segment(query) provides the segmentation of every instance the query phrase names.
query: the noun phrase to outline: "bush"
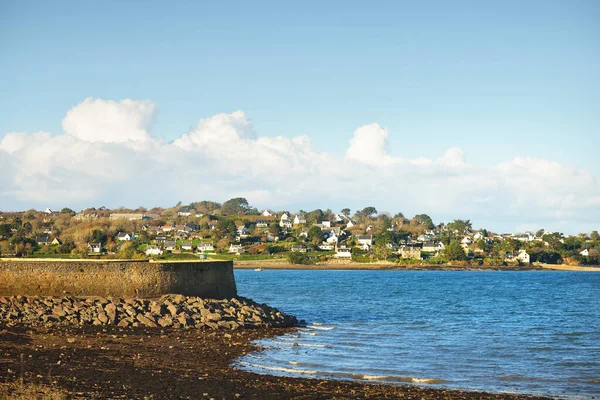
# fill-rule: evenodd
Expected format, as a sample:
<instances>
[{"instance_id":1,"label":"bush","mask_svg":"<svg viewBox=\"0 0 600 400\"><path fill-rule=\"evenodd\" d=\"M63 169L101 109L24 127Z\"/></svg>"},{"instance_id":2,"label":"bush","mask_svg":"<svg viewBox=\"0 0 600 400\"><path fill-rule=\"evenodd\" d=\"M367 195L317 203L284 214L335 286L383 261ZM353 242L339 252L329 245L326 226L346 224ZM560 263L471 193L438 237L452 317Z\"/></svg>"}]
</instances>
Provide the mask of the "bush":
<instances>
[{"instance_id":1,"label":"bush","mask_svg":"<svg viewBox=\"0 0 600 400\"><path fill-rule=\"evenodd\" d=\"M312 263L312 261L310 257L305 253L293 252L287 254L287 258L289 263L292 264L298 264L307 265Z\"/></svg>"}]
</instances>

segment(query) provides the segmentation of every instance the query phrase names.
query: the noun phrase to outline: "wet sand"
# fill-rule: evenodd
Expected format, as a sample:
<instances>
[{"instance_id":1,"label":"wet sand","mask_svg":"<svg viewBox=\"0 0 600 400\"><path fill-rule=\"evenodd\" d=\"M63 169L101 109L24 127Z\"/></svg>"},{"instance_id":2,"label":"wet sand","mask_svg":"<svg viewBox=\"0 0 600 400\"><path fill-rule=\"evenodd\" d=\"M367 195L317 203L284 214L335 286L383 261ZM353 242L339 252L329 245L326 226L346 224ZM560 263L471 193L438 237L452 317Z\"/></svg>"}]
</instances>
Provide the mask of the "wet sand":
<instances>
[{"instance_id":1,"label":"wet sand","mask_svg":"<svg viewBox=\"0 0 600 400\"><path fill-rule=\"evenodd\" d=\"M290 331L282 329L239 330L231 332L204 330L161 330L157 328L136 329L112 327L33 329L25 327L4 327L0 326L0 393L8 387L5 383L15 384L22 373L25 384L39 384L66 391L69 398L102 399L126 398L131 399L328 399L491 399L542 398L500 394L494 394L423 388L415 386L398 386L342 381L277 377L240 371L231 365L235 359L246 352L258 350L250 341ZM19 362L22 354L24 363Z\"/></svg>"}]
</instances>

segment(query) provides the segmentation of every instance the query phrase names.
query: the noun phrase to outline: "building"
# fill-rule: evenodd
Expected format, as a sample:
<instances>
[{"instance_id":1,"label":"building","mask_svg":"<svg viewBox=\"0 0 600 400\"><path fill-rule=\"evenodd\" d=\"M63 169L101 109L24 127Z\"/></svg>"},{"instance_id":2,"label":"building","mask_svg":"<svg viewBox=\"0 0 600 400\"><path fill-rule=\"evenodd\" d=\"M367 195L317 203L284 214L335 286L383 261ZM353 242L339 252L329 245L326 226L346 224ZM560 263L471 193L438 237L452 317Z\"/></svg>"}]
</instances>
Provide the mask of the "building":
<instances>
[{"instance_id":1,"label":"building","mask_svg":"<svg viewBox=\"0 0 600 400\"><path fill-rule=\"evenodd\" d=\"M178 212L178 216L190 216L191 214L191 209L188 207L181 207Z\"/></svg>"},{"instance_id":2,"label":"building","mask_svg":"<svg viewBox=\"0 0 600 400\"><path fill-rule=\"evenodd\" d=\"M238 254L238 255L244 253L245 251L245 250L241 245L231 244L229 249L229 253Z\"/></svg>"},{"instance_id":3,"label":"building","mask_svg":"<svg viewBox=\"0 0 600 400\"><path fill-rule=\"evenodd\" d=\"M410 246L406 245L402 247L401 246L400 252L401 258L406 259L421 259L421 248L418 246Z\"/></svg>"},{"instance_id":4,"label":"building","mask_svg":"<svg viewBox=\"0 0 600 400\"><path fill-rule=\"evenodd\" d=\"M133 221L134 220L143 220L144 218L144 214L140 213L111 213L109 218L112 220L124 219Z\"/></svg>"},{"instance_id":5,"label":"building","mask_svg":"<svg viewBox=\"0 0 600 400\"><path fill-rule=\"evenodd\" d=\"M297 252L306 253L308 250L306 246L302 245L295 245L291 247L291 251L293 252Z\"/></svg>"},{"instance_id":6,"label":"building","mask_svg":"<svg viewBox=\"0 0 600 400\"><path fill-rule=\"evenodd\" d=\"M293 225L297 225L306 224L306 219L304 215L300 214L299 214L295 216L293 221Z\"/></svg>"},{"instance_id":7,"label":"building","mask_svg":"<svg viewBox=\"0 0 600 400\"><path fill-rule=\"evenodd\" d=\"M176 247L176 241L170 240L166 240L164 243L164 250L167 251L174 251Z\"/></svg>"},{"instance_id":8,"label":"building","mask_svg":"<svg viewBox=\"0 0 600 400\"><path fill-rule=\"evenodd\" d=\"M212 242L201 242L197 247L197 251L200 252L213 252L214 250L214 246Z\"/></svg>"},{"instance_id":9,"label":"building","mask_svg":"<svg viewBox=\"0 0 600 400\"><path fill-rule=\"evenodd\" d=\"M181 250L184 250L189 251L193 250L193 245L191 241L183 241L181 245Z\"/></svg>"},{"instance_id":10,"label":"building","mask_svg":"<svg viewBox=\"0 0 600 400\"><path fill-rule=\"evenodd\" d=\"M103 252L102 244L100 243L89 243L88 246L88 252L90 253L94 253L99 254Z\"/></svg>"},{"instance_id":11,"label":"building","mask_svg":"<svg viewBox=\"0 0 600 400\"><path fill-rule=\"evenodd\" d=\"M130 241L135 239L135 235L133 233L129 233L119 232L116 237L117 240L122 241Z\"/></svg>"},{"instance_id":12,"label":"building","mask_svg":"<svg viewBox=\"0 0 600 400\"><path fill-rule=\"evenodd\" d=\"M366 244L370 246L374 245L373 244L373 236L371 235L359 235L358 234L357 239L358 244L362 245Z\"/></svg>"},{"instance_id":13,"label":"building","mask_svg":"<svg viewBox=\"0 0 600 400\"><path fill-rule=\"evenodd\" d=\"M340 247L339 246L336 250L335 258L344 258L348 259L352 257L351 250L350 248Z\"/></svg>"},{"instance_id":14,"label":"building","mask_svg":"<svg viewBox=\"0 0 600 400\"><path fill-rule=\"evenodd\" d=\"M162 250L157 246L151 245L149 246L148 246L145 252L146 255L161 255L163 254L163 250Z\"/></svg>"},{"instance_id":15,"label":"building","mask_svg":"<svg viewBox=\"0 0 600 400\"><path fill-rule=\"evenodd\" d=\"M49 245L51 242L48 236L38 236L40 237L36 237L35 242L39 245Z\"/></svg>"}]
</instances>

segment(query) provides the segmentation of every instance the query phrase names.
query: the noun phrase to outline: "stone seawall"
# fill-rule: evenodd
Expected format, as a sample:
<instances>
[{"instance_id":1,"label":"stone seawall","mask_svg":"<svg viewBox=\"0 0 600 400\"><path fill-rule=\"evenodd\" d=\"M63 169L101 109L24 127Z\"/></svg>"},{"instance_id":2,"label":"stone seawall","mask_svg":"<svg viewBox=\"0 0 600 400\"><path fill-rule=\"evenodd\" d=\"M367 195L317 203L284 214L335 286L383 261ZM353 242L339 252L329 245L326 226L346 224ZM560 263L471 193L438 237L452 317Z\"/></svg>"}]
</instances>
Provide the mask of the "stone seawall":
<instances>
[{"instance_id":1,"label":"stone seawall","mask_svg":"<svg viewBox=\"0 0 600 400\"><path fill-rule=\"evenodd\" d=\"M84 296L159 297L166 294L178 294L219 299L236 297L237 293L233 272L233 263L229 261L205 262L157 262L121 260L117 261L105 260L14 260L0 260L0 296L25 295L48 296L61 296L65 295Z\"/></svg>"}]
</instances>

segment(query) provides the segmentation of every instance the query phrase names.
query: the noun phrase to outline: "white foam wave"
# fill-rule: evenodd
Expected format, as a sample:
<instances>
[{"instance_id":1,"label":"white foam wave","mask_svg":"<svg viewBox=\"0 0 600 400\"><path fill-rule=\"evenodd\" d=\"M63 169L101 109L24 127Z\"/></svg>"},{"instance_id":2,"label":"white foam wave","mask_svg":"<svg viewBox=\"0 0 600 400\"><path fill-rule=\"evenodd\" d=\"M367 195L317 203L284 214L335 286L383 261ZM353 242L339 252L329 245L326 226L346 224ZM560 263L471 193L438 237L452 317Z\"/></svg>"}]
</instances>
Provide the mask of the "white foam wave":
<instances>
[{"instance_id":1,"label":"white foam wave","mask_svg":"<svg viewBox=\"0 0 600 400\"><path fill-rule=\"evenodd\" d=\"M383 380L391 378L390 376L382 375L368 375L366 374L362 376L362 379L367 380Z\"/></svg>"},{"instance_id":2,"label":"white foam wave","mask_svg":"<svg viewBox=\"0 0 600 400\"><path fill-rule=\"evenodd\" d=\"M252 367L271 371L277 371L289 373L308 374L312 375L317 373L319 372L314 370L300 369L290 368L275 366L268 366L250 363L243 363L245 364Z\"/></svg>"},{"instance_id":3,"label":"white foam wave","mask_svg":"<svg viewBox=\"0 0 600 400\"><path fill-rule=\"evenodd\" d=\"M307 328L317 330L325 330L327 331L335 329L335 327L331 326L332 327L327 326L317 325L312 325L307 327Z\"/></svg>"}]
</instances>

